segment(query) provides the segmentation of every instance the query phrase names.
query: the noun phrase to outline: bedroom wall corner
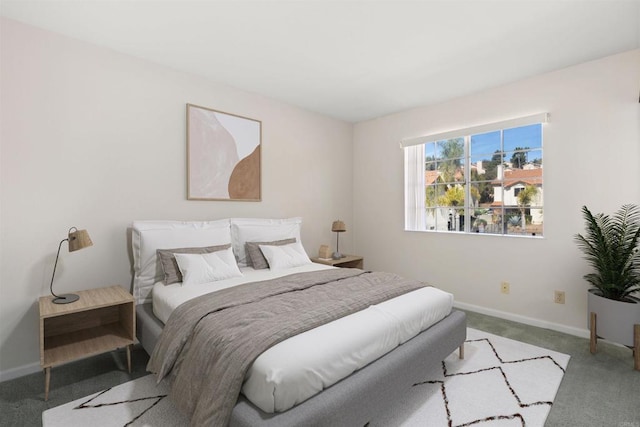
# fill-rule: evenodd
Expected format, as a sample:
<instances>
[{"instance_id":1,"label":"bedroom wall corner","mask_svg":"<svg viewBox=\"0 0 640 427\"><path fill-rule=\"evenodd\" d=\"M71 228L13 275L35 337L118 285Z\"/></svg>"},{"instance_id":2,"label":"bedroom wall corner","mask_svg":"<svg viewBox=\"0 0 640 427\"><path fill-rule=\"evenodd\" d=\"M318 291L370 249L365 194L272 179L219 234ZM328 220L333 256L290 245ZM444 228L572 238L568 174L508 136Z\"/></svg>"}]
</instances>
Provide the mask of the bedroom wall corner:
<instances>
[{"instance_id":1,"label":"bedroom wall corner","mask_svg":"<svg viewBox=\"0 0 640 427\"><path fill-rule=\"evenodd\" d=\"M625 203L640 203L640 105L637 100L640 89L640 50L636 49L502 86L440 104L408 111L356 124L354 131L354 150L357 160L354 170L354 218L356 225L355 248L367 259L367 268L391 271L429 282L454 294L457 301L467 307L480 307L494 314L503 313L505 318L532 319L565 331L584 331L587 327L586 303L588 286L582 277L589 269L573 240L573 235L585 230L580 210L583 204L598 212L612 212ZM551 118L544 131L545 228L543 238L504 237L404 231L404 191L403 152L397 145L403 139L524 116L549 111ZM566 291L566 305L553 303L554 290ZM511 282L511 294L500 294L501 281Z\"/></svg>"},{"instance_id":2,"label":"bedroom wall corner","mask_svg":"<svg viewBox=\"0 0 640 427\"><path fill-rule=\"evenodd\" d=\"M0 30L0 103L2 124L0 138L0 334L0 381L38 370L38 297L47 295L57 248L71 226L89 230L94 246L71 254L63 244L54 287L60 293L118 284L130 288L131 268L128 253L127 229L134 220L170 219L183 220L205 220L232 217L303 217L302 240L309 255L315 256L321 244L335 245L335 236L330 230L332 221L339 217L353 224L352 147L353 125L195 76L1 17ZM262 121L262 202L186 201L186 150L185 109L188 102ZM346 252L352 248L352 233L344 233L339 242Z\"/></svg>"}]
</instances>

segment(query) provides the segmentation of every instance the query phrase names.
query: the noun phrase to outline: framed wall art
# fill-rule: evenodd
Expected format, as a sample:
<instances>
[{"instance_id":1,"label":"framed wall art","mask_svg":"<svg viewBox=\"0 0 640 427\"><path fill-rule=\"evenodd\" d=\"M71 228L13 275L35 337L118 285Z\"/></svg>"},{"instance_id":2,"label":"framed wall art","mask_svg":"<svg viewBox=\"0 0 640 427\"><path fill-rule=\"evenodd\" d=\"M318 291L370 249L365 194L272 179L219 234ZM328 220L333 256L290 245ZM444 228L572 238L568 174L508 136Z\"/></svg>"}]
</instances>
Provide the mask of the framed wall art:
<instances>
[{"instance_id":1,"label":"framed wall art","mask_svg":"<svg viewBox=\"0 0 640 427\"><path fill-rule=\"evenodd\" d=\"M187 105L187 200L196 200L261 201L261 121L190 104Z\"/></svg>"}]
</instances>

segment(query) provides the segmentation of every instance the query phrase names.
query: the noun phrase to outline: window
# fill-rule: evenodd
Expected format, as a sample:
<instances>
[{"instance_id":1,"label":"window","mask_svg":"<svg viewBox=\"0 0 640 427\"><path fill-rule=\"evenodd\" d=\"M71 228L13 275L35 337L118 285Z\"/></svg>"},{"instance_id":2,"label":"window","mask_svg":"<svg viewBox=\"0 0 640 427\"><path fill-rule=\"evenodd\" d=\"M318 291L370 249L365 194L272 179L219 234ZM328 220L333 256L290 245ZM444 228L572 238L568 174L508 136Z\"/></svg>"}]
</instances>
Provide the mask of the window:
<instances>
[{"instance_id":1,"label":"window","mask_svg":"<svg viewBox=\"0 0 640 427\"><path fill-rule=\"evenodd\" d=\"M405 226L406 230L511 235L543 236L543 146L542 123L547 121L547 113L504 122L403 141L405 153Z\"/></svg>"}]
</instances>

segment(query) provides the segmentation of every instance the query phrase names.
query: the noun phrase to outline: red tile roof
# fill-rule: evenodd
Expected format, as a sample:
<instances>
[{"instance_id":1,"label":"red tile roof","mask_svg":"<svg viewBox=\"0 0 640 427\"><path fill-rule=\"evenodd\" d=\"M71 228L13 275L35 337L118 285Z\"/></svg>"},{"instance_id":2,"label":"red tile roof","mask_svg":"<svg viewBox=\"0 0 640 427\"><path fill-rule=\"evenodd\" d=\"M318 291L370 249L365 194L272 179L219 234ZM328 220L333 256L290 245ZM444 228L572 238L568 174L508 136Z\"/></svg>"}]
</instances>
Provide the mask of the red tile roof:
<instances>
[{"instance_id":1,"label":"red tile roof","mask_svg":"<svg viewBox=\"0 0 640 427\"><path fill-rule=\"evenodd\" d=\"M429 170L425 171L425 184L427 185L434 184L439 176L439 171L435 170Z\"/></svg>"},{"instance_id":2,"label":"red tile roof","mask_svg":"<svg viewBox=\"0 0 640 427\"><path fill-rule=\"evenodd\" d=\"M504 183L506 188L508 188L519 183L526 185L542 185L543 181L543 168L535 168L533 169L509 169L504 171ZM492 181L492 184L501 184L500 180L496 180Z\"/></svg>"},{"instance_id":3,"label":"red tile roof","mask_svg":"<svg viewBox=\"0 0 640 427\"><path fill-rule=\"evenodd\" d=\"M425 185L430 185L435 183L441 175L440 171L436 170L425 170ZM455 170L453 178L455 182L462 182L464 179L463 169L459 168Z\"/></svg>"}]
</instances>

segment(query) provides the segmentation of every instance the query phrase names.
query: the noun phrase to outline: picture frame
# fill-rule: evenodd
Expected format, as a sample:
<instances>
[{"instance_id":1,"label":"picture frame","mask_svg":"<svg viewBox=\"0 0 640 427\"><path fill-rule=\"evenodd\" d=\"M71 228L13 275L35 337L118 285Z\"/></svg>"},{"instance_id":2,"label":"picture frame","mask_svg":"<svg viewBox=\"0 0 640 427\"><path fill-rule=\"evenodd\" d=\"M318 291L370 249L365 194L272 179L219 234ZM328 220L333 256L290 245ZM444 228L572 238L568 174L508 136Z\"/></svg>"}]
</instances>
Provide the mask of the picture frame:
<instances>
[{"instance_id":1,"label":"picture frame","mask_svg":"<svg viewBox=\"0 0 640 427\"><path fill-rule=\"evenodd\" d=\"M261 121L246 117L191 104L186 104L187 138L187 200L239 201L261 201L261 163L262 125Z\"/></svg>"}]
</instances>

